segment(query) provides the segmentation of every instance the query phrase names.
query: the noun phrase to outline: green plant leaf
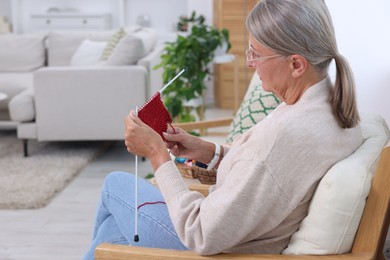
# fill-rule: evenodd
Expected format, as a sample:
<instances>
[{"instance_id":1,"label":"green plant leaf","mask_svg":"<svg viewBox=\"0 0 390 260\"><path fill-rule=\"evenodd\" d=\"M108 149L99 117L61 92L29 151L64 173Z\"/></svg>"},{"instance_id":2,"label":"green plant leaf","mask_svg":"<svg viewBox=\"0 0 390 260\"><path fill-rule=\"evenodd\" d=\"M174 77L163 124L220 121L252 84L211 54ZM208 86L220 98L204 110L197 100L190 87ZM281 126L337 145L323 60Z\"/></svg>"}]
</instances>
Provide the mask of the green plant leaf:
<instances>
[{"instance_id":1,"label":"green plant leaf","mask_svg":"<svg viewBox=\"0 0 390 260\"><path fill-rule=\"evenodd\" d=\"M163 95L164 103L172 117L182 120L195 120L190 111L182 106L182 101L191 99L203 96L206 87L205 80L209 73L208 66L214 57L214 51L226 41L228 45L228 49L230 49L229 34L228 30L224 29L220 30L212 26L204 25L205 17L192 12L190 18L180 17L179 23L187 23L191 24L191 31L186 37L179 34L174 42L166 43L164 48L164 52L161 56L161 62L153 67L154 69L163 68L163 80L164 84L168 83L176 74L185 67L188 69L183 74L164 91Z\"/></svg>"}]
</instances>

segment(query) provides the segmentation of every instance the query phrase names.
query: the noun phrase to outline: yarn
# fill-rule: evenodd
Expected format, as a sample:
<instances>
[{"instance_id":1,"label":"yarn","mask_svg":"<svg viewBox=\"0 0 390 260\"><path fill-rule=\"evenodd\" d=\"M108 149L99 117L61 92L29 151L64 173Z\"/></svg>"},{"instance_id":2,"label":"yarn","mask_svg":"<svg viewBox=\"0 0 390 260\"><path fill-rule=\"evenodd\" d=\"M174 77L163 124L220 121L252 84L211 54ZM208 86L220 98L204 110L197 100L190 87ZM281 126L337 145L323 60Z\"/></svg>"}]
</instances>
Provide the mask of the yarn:
<instances>
[{"instance_id":1,"label":"yarn","mask_svg":"<svg viewBox=\"0 0 390 260\"><path fill-rule=\"evenodd\" d=\"M157 201L153 202L146 202L138 206L137 209L138 209L146 205L150 205L161 204L167 204L163 201Z\"/></svg>"}]
</instances>

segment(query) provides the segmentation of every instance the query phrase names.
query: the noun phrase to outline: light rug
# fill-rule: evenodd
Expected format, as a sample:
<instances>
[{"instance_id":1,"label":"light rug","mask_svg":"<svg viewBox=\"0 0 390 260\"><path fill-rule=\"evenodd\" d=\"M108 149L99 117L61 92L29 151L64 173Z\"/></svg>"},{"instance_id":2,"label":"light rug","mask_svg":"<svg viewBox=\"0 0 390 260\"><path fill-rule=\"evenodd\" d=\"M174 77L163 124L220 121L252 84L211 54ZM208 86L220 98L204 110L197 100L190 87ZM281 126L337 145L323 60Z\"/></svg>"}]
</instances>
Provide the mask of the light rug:
<instances>
[{"instance_id":1,"label":"light rug","mask_svg":"<svg viewBox=\"0 0 390 260\"><path fill-rule=\"evenodd\" d=\"M108 146L108 142L45 142L29 141L29 157L23 157L22 141L16 138L15 131L0 131L0 209L26 209L43 207L48 204L53 197L59 192L91 161L95 158Z\"/></svg>"}]
</instances>

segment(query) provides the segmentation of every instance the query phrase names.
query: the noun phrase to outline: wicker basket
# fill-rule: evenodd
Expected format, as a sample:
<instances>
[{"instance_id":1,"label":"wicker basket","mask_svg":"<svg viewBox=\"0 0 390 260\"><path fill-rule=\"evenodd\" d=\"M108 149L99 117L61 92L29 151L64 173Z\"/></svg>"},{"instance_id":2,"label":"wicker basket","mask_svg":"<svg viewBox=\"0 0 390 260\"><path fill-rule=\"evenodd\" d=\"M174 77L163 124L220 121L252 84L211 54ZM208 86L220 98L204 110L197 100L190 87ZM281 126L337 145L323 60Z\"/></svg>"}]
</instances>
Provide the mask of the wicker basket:
<instances>
[{"instance_id":1,"label":"wicker basket","mask_svg":"<svg viewBox=\"0 0 390 260\"><path fill-rule=\"evenodd\" d=\"M196 167L198 166L193 166L194 169L199 180L202 184L207 184L212 185L216 183L216 180L217 170L213 169L212 170L208 170L204 168Z\"/></svg>"},{"instance_id":2,"label":"wicker basket","mask_svg":"<svg viewBox=\"0 0 390 260\"><path fill-rule=\"evenodd\" d=\"M216 183L216 178L217 170L214 169L210 170L196 166L188 166L184 164L180 164L176 163L176 165L179 171L183 177L193 179L199 179L199 181L203 184L207 184L211 185Z\"/></svg>"},{"instance_id":3,"label":"wicker basket","mask_svg":"<svg viewBox=\"0 0 390 260\"><path fill-rule=\"evenodd\" d=\"M193 169L197 166L188 166L184 164L180 164L176 163L176 165L179 171L183 177L192 179L196 179L198 178L197 171Z\"/></svg>"}]
</instances>

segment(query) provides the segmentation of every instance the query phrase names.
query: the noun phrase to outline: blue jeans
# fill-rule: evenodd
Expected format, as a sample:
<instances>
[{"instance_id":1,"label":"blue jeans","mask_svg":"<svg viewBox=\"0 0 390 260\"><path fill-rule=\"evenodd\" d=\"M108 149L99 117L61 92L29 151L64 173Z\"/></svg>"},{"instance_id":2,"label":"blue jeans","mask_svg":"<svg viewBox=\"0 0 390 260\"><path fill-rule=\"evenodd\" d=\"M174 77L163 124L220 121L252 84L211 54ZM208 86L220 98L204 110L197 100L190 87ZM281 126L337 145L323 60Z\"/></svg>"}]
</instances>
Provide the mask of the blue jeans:
<instances>
[{"instance_id":1,"label":"blue jeans","mask_svg":"<svg viewBox=\"0 0 390 260\"><path fill-rule=\"evenodd\" d=\"M148 247L172 249L187 250L178 237L170 218L166 204L147 204L138 209L138 229L139 241L134 243L134 235L135 229L134 216L135 212L134 203L135 198L134 189L135 176L124 172L112 172L106 178L101 193L101 197L98 208L91 247L84 257L84 259L94 259L94 251L96 246L103 242L108 243L130 245ZM147 181L140 178L138 180L138 205L149 202L163 201L163 197L159 190Z\"/></svg>"}]
</instances>

